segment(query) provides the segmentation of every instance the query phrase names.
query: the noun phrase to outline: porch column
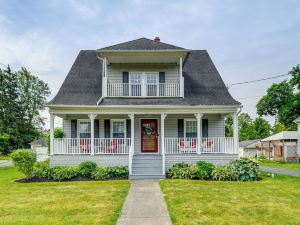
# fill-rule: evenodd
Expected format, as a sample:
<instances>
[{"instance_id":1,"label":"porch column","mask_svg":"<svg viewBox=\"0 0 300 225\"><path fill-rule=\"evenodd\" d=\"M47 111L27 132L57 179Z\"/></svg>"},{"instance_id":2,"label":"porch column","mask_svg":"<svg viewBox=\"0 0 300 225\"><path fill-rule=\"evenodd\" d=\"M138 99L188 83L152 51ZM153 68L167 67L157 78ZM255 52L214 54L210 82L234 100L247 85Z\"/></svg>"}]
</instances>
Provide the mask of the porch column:
<instances>
[{"instance_id":1,"label":"porch column","mask_svg":"<svg viewBox=\"0 0 300 225\"><path fill-rule=\"evenodd\" d=\"M95 144L94 139L94 122L96 115L94 114L89 114L89 116L91 123L91 155L94 155L94 142Z\"/></svg>"},{"instance_id":2,"label":"porch column","mask_svg":"<svg viewBox=\"0 0 300 225\"><path fill-rule=\"evenodd\" d=\"M164 144L165 138L165 128L164 121L167 115L166 113L161 113L161 146L162 152L161 150L162 156L162 174L165 175L165 142Z\"/></svg>"},{"instance_id":3,"label":"porch column","mask_svg":"<svg viewBox=\"0 0 300 225\"><path fill-rule=\"evenodd\" d=\"M233 114L233 132L234 144L234 148L233 153L237 154L238 152L239 145L238 130L238 117L236 112L234 113Z\"/></svg>"},{"instance_id":4,"label":"porch column","mask_svg":"<svg viewBox=\"0 0 300 225\"><path fill-rule=\"evenodd\" d=\"M129 175L132 175L132 159L134 152L134 114L129 114L128 116L130 120L131 126L131 143L129 151Z\"/></svg>"},{"instance_id":5,"label":"porch column","mask_svg":"<svg viewBox=\"0 0 300 225\"><path fill-rule=\"evenodd\" d=\"M202 129L201 130L202 124L202 118L203 114L199 113L196 113L195 116L197 120L197 144L198 142L197 146L197 150L198 154L201 154L201 145Z\"/></svg>"},{"instance_id":6,"label":"porch column","mask_svg":"<svg viewBox=\"0 0 300 225\"><path fill-rule=\"evenodd\" d=\"M51 113L50 114L50 155L53 155L54 153L54 125L55 115Z\"/></svg>"}]
</instances>

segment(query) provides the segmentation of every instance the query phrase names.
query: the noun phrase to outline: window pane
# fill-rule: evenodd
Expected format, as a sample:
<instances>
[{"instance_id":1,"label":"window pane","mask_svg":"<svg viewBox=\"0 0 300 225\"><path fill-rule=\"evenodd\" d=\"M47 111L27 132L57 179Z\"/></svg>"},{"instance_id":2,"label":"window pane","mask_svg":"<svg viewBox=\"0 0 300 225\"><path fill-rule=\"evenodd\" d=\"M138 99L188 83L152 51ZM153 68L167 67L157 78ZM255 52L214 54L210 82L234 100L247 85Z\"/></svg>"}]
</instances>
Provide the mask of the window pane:
<instances>
[{"instance_id":1,"label":"window pane","mask_svg":"<svg viewBox=\"0 0 300 225\"><path fill-rule=\"evenodd\" d=\"M113 127L112 131L114 139L115 138L124 138L125 136L125 125L124 121L113 121Z\"/></svg>"},{"instance_id":2,"label":"window pane","mask_svg":"<svg viewBox=\"0 0 300 225\"><path fill-rule=\"evenodd\" d=\"M80 129L79 127L80 134L80 138L89 138L91 137L90 132L91 130L91 126L90 122L80 122Z\"/></svg>"},{"instance_id":3,"label":"window pane","mask_svg":"<svg viewBox=\"0 0 300 225\"><path fill-rule=\"evenodd\" d=\"M193 137L197 137L197 122L195 121L186 121L186 137L190 137L189 138Z\"/></svg>"}]
</instances>

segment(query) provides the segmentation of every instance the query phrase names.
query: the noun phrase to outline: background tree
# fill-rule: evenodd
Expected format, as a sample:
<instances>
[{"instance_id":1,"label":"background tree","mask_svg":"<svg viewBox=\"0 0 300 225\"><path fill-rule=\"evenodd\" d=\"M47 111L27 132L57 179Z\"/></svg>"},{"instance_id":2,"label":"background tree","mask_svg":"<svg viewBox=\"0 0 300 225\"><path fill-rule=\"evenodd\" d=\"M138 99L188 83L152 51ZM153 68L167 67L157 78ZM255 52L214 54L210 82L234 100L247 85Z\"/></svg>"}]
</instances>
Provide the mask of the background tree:
<instances>
[{"instance_id":1,"label":"background tree","mask_svg":"<svg viewBox=\"0 0 300 225\"><path fill-rule=\"evenodd\" d=\"M296 125L294 121L300 113L300 70L299 65L291 69L289 73L293 77L288 81L283 81L277 84L273 84L267 91L267 94L260 99L257 105L257 112L259 116L265 115L274 116L277 121L285 126L288 130L296 130Z\"/></svg>"},{"instance_id":2,"label":"background tree","mask_svg":"<svg viewBox=\"0 0 300 225\"><path fill-rule=\"evenodd\" d=\"M13 149L28 147L30 142L38 138L41 134L44 121L39 112L45 108L45 102L47 97L50 93L48 85L37 77L32 74L24 68L16 72L12 72L9 66L5 69L0 69L0 106L1 104L0 113L0 135L8 135L10 139L10 147Z\"/></svg>"}]
</instances>

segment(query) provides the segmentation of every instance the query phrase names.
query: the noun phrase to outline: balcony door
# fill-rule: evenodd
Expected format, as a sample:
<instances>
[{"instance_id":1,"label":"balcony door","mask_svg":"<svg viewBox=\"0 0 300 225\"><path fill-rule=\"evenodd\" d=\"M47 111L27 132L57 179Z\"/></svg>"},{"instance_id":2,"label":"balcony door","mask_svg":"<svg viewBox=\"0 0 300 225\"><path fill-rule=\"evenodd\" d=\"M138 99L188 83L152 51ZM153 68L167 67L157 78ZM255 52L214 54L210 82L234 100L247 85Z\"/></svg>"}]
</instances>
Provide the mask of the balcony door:
<instances>
[{"instance_id":1,"label":"balcony door","mask_svg":"<svg viewBox=\"0 0 300 225\"><path fill-rule=\"evenodd\" d=\"M147 81L147 84L146 82L147 90L147 96L157 96L158 87L157 89L158 83L158 74L156 73L148 73L146 74L147 78L146 77Z\"/></svg>"},{"instance_id":2,"label":"balcony door","mask_svg":"<svg viewBox=\"0 0 300 225\"><path fill-rule=\"evenodd\" d=\"M130 75L130 88L131 96L141 96L142 88L142 84L141 86L142 80L142 74L137 72L132 72Z\"/></svg>"}]
</instances>

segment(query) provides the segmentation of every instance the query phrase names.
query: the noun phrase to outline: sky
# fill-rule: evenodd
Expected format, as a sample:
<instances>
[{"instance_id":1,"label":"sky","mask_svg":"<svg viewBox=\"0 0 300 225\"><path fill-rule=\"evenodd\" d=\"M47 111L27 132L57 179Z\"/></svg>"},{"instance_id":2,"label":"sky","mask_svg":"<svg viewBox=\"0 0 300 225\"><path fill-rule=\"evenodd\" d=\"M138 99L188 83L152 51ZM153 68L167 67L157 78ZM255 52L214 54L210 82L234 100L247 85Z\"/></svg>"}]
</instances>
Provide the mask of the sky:
<instances>
[{"instance_id":1,"label":"sky","mask_svg":"<svg viewBox=\"0 0 300 225\"><path fill-rule=\"evenodd\" d=\"M49 99L53 98L61 85L80 50L85 49L95 49L143 37L152 39L158 35L163 42L190 49L206 49L210 55L225 83L229 84L285 74L294 66L300 63L300 0L257 0L247 1L235 0L203 1L199 0L169 1L146 0L142 1L134 0L122 1L88 0L84 1L68 0L49 0L45 1L27 0L18 1L14 0L0 0L0 66L10 64L14 70L25 67L40 78L48 83L52 93ZM232 86L229 90L232 95L243 104L243 112L249 113L252 117L256 116L256 104L260 96L264 95L268 87L274 82L279 82L289 77L283 77L276 79L244 85ZM48 114L46 110L42 115L48 118ZM59 119L55 125L61 125ZM47 119L46 128L50 127ZM266 118L273 122L273 118Z\"/></svg>"}]
</instances>

